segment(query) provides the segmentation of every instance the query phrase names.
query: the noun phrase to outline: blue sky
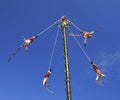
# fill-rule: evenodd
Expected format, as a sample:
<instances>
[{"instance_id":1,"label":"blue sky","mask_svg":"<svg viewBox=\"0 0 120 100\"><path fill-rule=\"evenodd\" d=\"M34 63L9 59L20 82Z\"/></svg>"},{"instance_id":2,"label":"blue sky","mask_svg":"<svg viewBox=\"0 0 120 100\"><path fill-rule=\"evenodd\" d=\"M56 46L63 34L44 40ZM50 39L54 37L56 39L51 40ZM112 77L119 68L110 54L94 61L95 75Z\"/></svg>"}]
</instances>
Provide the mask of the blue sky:
<instances>
[{"instance_id":1,"label":"blue sky","mask_svg":"<svg viewBox=\"0 0 120 100\"><path fill-rule=\"evenodd\" d=\"M30 45L28 54L25 54L23 49L18 53L10 63L8 63L8 58L16 49L22 42L22 36L30 37L39 33L61 17L61 16L66 15L69 20L70 20L82 30L90 31L96 29L100 30L88 41L86 51L89 56L99 67L105 75L104 82L104 86L99 86L95 84L95 78L96 76L93 70L85 56L73 38L68 36L67 38L68 40L69 60L71 76L72 96L73 100L79 100L77 99L88 100L120 100L120 94L119 96L120 88L120 65L120 52L119 39L120 35L119 31L120 21L120 15L119 11L120 7L120 0L57 0L2 0L0 2L0 32L1 38L0 43L1 47L0 52L1 57L0 60L1 61L0 66L0 100L61 100L65 100L66 97L65 92L64 69L63 50L63 46L62 35L63 34L59 33L58 39L53 58L51 65L53 72L49 80L50 87L56 92L55 96L48 93L42 86L43 75L45 74L48 68L49 63L57 29L56 25L42 35L35 41ZM83 37L77 37L78 40L83 47ZM72 33L79 33L79 31L71 27Z\"/></svg>"}]
</instances>

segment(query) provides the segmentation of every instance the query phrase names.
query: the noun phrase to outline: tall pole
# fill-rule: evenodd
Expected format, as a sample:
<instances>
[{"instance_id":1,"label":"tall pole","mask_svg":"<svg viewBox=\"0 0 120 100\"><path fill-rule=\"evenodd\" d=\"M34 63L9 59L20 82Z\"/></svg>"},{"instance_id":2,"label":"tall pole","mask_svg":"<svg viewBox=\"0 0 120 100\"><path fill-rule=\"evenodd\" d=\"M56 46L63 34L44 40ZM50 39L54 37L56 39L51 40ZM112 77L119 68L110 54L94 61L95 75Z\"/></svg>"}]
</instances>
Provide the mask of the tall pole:
<instances>
[{"instance_id":1,"label":"tall pole","mask_svg":"<svg viewBox=\"0 0 120 100\"><path fill-rule=\"evenodd\" d=\"M66 31L66 25L63 24L65 24L63 20L62 25L62 33L63 37L64 51L64 70L65 74L66 88L66 100L72 100L71 89L70 76L69 62L68 59L69 61L68 56L68 48L67 44Z\"/></svg>"}]
</instances>

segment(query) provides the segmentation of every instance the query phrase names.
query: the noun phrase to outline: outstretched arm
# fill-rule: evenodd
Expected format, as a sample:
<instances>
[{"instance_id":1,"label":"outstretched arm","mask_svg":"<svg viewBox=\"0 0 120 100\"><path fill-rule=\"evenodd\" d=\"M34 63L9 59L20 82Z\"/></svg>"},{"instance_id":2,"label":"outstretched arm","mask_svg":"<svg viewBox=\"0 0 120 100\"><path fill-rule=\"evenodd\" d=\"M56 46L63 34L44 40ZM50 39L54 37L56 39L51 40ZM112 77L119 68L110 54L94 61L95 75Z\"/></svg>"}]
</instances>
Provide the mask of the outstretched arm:
<instances>
[{"instance_id":1,"label":"outstretched arm","mask_svg":"<svg viewBox=\"0 0 120 100\"><path fill-rule=\"evenodd\" d=\"M93 34L99 31L97 30L93 30L95 31L91 31L90 34Z\"/></svg>"},{"instance_id":2,"label":"outstretched arm","mask_svg":"<svg viewBox=\"0 0 120 100\"><path fill-rule=\"evenodd\" d=\"M24 43L26 39L24 36L23 37L22 35L23 41Z\"/></svg>"},{"instance_id":3,"label":"outstretched arm","mask_svg":"<svg viewBox=\"0 0 120 100\"><path fill-rule=\"evenodd\" d=\"M67 35L71 36L82 36L82 34L77 34L76 34L71 33Z\"/></svg>"},{"instance_id":4,"label":"outstretched arm","mask_svg":"<svg viewBox=\"0 0 120 100\"><path fill-rule=\"evenodd\" d=\"M19 51L22 47L21 45L20 47L18 47L16 51L12 53L13 54L9 57L8 61L9 63L12 59Z\"/></svg>"}]
</instances>

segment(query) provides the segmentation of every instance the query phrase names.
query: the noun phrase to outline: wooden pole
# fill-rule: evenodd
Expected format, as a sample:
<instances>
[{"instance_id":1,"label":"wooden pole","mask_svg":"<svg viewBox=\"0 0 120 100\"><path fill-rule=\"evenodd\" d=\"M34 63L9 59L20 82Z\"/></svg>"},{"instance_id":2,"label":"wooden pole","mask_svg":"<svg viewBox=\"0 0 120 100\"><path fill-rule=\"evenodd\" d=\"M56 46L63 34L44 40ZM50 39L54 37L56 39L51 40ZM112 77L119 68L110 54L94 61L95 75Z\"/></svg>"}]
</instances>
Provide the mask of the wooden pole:
<instances>
[{"instance_id":1,"label":"wooden pole","mask_svg":"<svg viewBox=\"0 0 120 100\"><path fill-rule=\"evenodd\" d=\"M71 88L70 77L69 63L68 59L69 61L68 56L68 49L67 42L66 31L66 27L62 27L63 40L64 48L64 70L65 74L66 88L66 100L72 100Z\"/></svg>"}]
</instances>

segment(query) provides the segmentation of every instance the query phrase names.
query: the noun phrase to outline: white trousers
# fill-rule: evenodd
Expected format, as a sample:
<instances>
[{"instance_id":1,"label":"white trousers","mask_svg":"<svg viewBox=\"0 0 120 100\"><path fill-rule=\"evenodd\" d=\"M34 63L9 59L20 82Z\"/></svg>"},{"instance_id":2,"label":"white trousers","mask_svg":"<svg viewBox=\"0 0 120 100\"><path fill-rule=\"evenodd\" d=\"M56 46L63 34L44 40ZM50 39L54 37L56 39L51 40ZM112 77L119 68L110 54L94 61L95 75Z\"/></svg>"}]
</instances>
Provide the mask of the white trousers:
<instances>
[{"instance_id":1,"label":"white trousers","mask_svg":"<svg viewBox=\"0 0 120 100\"><path fill-rule=\"evenodd\" d=\"M48 82L48 77L45 77L43 80L43 86L46 86Z\"/></svg>"}]
</instances>

